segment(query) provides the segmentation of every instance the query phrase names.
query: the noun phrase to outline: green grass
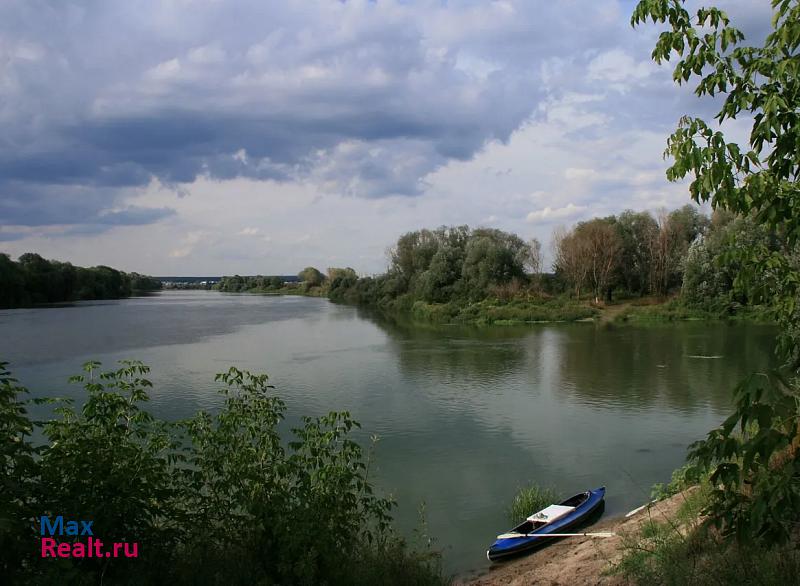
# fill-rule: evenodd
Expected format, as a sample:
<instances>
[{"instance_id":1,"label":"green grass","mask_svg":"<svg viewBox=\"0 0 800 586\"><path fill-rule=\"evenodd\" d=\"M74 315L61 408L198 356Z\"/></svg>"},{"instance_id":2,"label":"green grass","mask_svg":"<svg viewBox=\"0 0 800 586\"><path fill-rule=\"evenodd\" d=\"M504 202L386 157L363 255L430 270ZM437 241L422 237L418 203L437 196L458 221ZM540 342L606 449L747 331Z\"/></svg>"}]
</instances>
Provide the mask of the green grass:
<instances>
[{"instance_id":1,"label":"green grass","mask_svg":"<svg viewBox=\"0 0 800 586\"><path fill-rule=\"evenodd\" d=\"M685 467L675 471L669 484L654 486L653 495L659 499L681 493L682 501L673 517L669 519L655 515L645 521L637 533L624 536L622 544L623 553L622 560L609 572L623 577L629 583L650 586L687 586L781 585L797 583L797 577L800 573L800 551L793 545L767 548L752 544L746 545L722 538L701 516L713 488L706 478L700 478L699 483L687 490L693 477L691 468Z\"/></svg>"},{"instance_id":2,"label":"green grass","mask_svg":"<svg viewBox=\"0 0 800 586\"><path fill-rule=\"evenodd\" d=\"M593 317L598 314L598 310L570 300L562 299L517 299L506 302L494 299L488 299L484 301L459 303L455 302L438 304L416 301L411 308L413 319L438 323L456 323L486 325L515 325L545 322L575 321Z\"/></svg>"},{"instance_id":3,"label":"green grass","mask_svg":"<svg viewBox=\"0 0 800 586\"><path fill-rule=\"evenodd\" d=\"M762 323L772 323L772 318L768 309L762 306L742 306L734 304L723 307L711 307L707 308L690 306L686 304L677 297L663 303L640 305L633 303L627 306L614 317L614 323L652 323L656 322L725 320L748 321Z\"/></svg>"},{"instance_id":4,"label":"green grass","mask_svg":"<svg viewBox=\"0 0 800 586\"><path fill-rule=\"evenodd\" d=\"M766 548L754 545L740 545L733 541L723 541L707 525L698 525L684 534L678 531L675 526L665 522L650 521L645 523L639 533L623 539L624 557L611 573L620 575L630 583L651 586L699 586L716 585L723 586L756 585L763 586L796 584L800 569L800 552L792 546Z\"/></svg>"},{"instance_id":5,"label":"green grass","mask_svg":"<svg viewBox=\"0 0 800 586\"><path fill-rule=\"evenodd\" d=\"M552 489L532 484L526 487L520 488L506 511L508 519L513 525L520 522L532 514L552 504L558 503L561 499L557 492Z\"/></svg>"}]
</instances>

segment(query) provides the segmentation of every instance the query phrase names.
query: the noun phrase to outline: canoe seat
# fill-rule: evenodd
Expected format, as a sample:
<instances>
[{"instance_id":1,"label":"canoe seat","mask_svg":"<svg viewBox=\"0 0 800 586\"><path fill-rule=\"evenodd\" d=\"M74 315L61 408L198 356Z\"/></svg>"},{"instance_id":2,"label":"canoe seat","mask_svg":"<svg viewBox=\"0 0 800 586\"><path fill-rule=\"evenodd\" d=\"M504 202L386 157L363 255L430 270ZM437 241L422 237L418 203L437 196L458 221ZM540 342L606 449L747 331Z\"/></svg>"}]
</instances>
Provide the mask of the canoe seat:
<instances>
[{"instance_id":1,"label":"canoe seat","mask_svg":"<svg viewBox=\"0 0 800 586\"><path fill-rule=\"evenodd\" d=\"M527 520L532 522L545 523L550 523L565 516L575 510L575 507L558 505L551 505L528 517Z\"/></svg>"}]
</instances>

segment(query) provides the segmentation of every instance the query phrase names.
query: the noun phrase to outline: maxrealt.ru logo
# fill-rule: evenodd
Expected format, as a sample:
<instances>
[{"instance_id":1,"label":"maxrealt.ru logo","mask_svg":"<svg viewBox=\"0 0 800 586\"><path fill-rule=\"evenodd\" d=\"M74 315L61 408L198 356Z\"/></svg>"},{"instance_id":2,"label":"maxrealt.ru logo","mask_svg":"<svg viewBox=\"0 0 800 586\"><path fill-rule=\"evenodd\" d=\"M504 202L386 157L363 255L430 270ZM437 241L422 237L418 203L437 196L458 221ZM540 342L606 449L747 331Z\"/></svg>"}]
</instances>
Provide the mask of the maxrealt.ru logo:
<instances>
[{"instance_id":1,"label":"maxrealt.ru logo","mask_svg":"<svg viewBox=\"0 0 800 586\"><path fill-rule=\"evenodd\" d=\"M94 536L92 520L66 520L60 515L52 519L48 516L40 516L41 557L68 558L112 558L123 557L134 558L138 557L138 542L114 542L104 545L103 541ZM86 541L73 539L86 537ZM68 539L60 541L55 536Z\"/></svg>"}]
</instances>

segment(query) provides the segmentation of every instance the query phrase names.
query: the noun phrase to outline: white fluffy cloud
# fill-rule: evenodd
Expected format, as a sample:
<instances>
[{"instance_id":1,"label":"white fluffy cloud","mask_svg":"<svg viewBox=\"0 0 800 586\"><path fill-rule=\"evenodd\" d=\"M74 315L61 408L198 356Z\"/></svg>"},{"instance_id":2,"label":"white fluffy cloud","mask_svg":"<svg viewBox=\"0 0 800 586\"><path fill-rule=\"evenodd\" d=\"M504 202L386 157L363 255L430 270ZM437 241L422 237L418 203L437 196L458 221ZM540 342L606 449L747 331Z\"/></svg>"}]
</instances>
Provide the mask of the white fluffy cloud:
<instances>
[{"instance_id":1,"label":"white fluffy cloud","mask_svg":"<svg viewBox=\"0 0 800 586\"><path fill-rule=\"evenodd\" d=\"M586 206L569 203L563 207L553 208L549 206L542 209L530 212L526 217L527 221L532 223L541 222L550 222L574 218L589 208Z\"/></svg>"}]
</instances>

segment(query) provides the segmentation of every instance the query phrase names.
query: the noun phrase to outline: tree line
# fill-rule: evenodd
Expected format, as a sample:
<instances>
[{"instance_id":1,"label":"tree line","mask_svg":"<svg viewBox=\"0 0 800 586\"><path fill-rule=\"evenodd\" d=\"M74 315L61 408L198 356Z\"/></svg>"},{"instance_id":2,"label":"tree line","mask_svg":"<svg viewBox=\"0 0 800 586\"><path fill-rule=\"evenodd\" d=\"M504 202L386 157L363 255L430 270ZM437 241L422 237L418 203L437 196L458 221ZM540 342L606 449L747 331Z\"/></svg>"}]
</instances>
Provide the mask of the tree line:
<instances>
[{"instance_id":1,"label":"tree line","mask_svg":"<svg viewBox=\"0 0 800 586\"><path fill-rule=\"evenodd\" d=\"M331 300L409 309L416 301L432 304L451 303L469 303L490 299L504 301L567 295L579 300L589 294L594 302L640 297L678 295L683 302L699 307L723 312L739 304L750 302L743 292L733 293L737 264L727 257L743 238L776 251L781 245L750 217L719 211L708 217L695 206L687 205L678 209L656 213L627 210L619 214L583 221L568 229L559 227L554 231L552 272L546 270L541 242L534 238L526 241L516 235L499 230L461 226L418 230L402 235L388 253L389 263L385 275L358 278L354 271L338 273L325 281Z\"/></svg>"},{"instance_id":2,"label":"tree line","mask_svg":"<svg viewBox=\"0 0 800 586\"><path fill-rule=\"evenodd\" d=\"M737 215L718 208L709 218L688 204L671 212L663 211L654 216L648 212L626 211L618 215L581 222L570 230L558 229L554 235L555 271L569 284L575 296L579 298L583 291L590 291L595 301L611 299L614 293L621 296L642 296L648 294L662 297L672 293L680 293L681 301L690 306L724 312L754 301L745 292L733 286L741 266L732 253L738 248L760 246L766 251L790 255L795 254L751 215Z\"/></svg>"},{"instance_id":3,"label":"tree line","mask_svg":"<svg viewBox=\"0 0 800 586\"><path fill-rule=\"evenodd\" d=\"M418 300L434 303L445 303L453 300L476 301L491 295L500 286L519 287L528 282L530 273L541 271L541 247L538 241L525 242L519 236L498 230L485 228L470 229L467 225L415 231L402 235L389 253L389 268L384 275L359 279L353 274L340 274L331 280L329 295L332 300L362 303L385 304L397 300L406 305Z\"/></svg>"},{"instance_id":4,"label":"tree line","mask_svg":"<svg viewBox=\"0 0 800 586\"><path fill-rule=\"evenodd\" d=\"M554 234L554 268L572 288L577 298L586 290L590 291L595 301L610 300L615 289L625 295L641 296L647 294L663 296L681 286L688 251L693 242L704 235L712 222L695 207L688 205L670 212L661 211L655 217L648 211L638 212L627 210L619 214L578 223L571 230L557 229Z\"/></svg>"},{"instance_id":5,"label":"tree line","mask_svg":"<svg viewBox=\"0 0 800 586\"><path fill-rule=\"evenodd\" d=\"M296 279L289 280L284 276L273 275L269 276L262 275L248 276L235 275L231 276L223 276L214 289L224 292L242 292L263 293L287 291L296 292L308 292L316 290L321 293L325 292L320 290L338 276L345 275L357 278L355 270L351 268L329 268L326 275L314 267L307 267L299 272Z\"/></svg>"},{"instance_id":6,"label":"tree line","mask_svg":"<svg viewBox=\"0 0 800 586\"><path fill-rule=\"evenodd\" d=\"M132 272L128 273L106 266L99 266L88 268L75 266L70 263L45 259L36 253L27 253L20 256L17 261L13 261L8 254L0 253L0 308L24 307L36 304L96 299L113 299L127 297L138 291L153 291L161 288L161 283L151 277Z\"/></svg>"},{"instance_id":7,"label":"tree line","mask_svg":"<svg viewBox=\"0 0 800 586\"><path fill-rule=\"evenodd\" d=\"M713 223L695 207L688 205L670 212L661 211L655 217L649 212L624 211L620 214L581 222L569 230L558 228L554 234L554 269L572 289L577 298L587 289L598 303L602 299L611 300L614 289L625 295L641 296L647 294L663 296L682 286L689 248L697 240L705 235Z\"/></svg>"}]
</instances>

